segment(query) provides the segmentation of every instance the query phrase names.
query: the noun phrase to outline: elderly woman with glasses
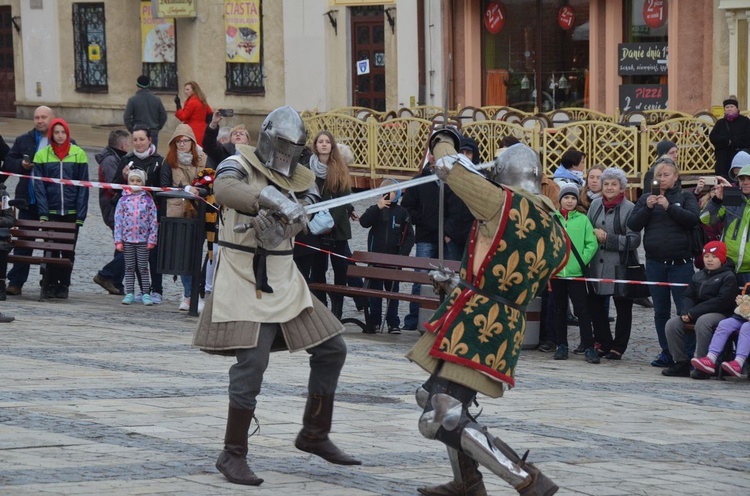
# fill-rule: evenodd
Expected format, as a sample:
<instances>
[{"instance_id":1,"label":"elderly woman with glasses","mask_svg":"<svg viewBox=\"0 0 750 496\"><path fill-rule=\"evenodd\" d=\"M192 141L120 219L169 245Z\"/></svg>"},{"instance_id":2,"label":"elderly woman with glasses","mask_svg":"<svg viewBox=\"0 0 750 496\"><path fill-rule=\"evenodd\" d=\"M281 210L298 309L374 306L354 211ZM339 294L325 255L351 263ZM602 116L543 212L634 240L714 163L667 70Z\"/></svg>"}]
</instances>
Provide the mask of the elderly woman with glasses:
<instances>
[{"instance_id":1,"label":"elderly woman with glasses","mask_svg":"<svg viewBox=\"0 0 750 496\"><path fill-rule=\"evenodd\" d=\"M646 276L649 281L675 283L690 283L694 271L691 244L691 229L699 224L699 209L697 201L692 191L683 192L679 180L679 172L675 163L670 157L662 156L655 164L652 188L640 197L631 214L627 227L636 233L644 229L643 241L646 257ZM682 315L682 294L685 288L681 286L649 286L654 305L654 322L661 351L651 365L657 367L669 367L672 363L665 332L665 326L671 315L670 292L677 310L677 315Z\"/></svg>"},{"instance_id":2,"label":"elderly woman with glasses","mask_svg":"<svg viewBox=\"0 0 750 496\"><path fill-rule=\"evenodd\" d=\"M218 136L220 125L223 118L220 112L223 109L218 109L213 113L211 122L206 128L203 140L203 149L213 163L215 168L220 162L236 153L236 145L242 144L245 145L250 145L250 139L249 132L243 123L233 127L230 131L230 138L228 143L218 143Z\"/></svg>"},{"instance_id":3,"label":"elderly woman with glasses","mask_svg":"<svg viewBox=\"0 0 750 496\"><path fill-rule=\"evenodd\" d=\"M197 145L195 135L191 127L185 124L179 124L176 129L169 143L169 149L164 161L165 165L161 168L160 187L176 187L183 188L191 185L198 176L199 171L205 167L206 157ZM167 217L176 217L187 218L194 217L197 213L191 202L177 198L167 200ZM183 297L179 307L181 311L189 310L192 280L192 276L181 276L183 288ZM202 305L199 304L199 312Z\"/></svg>"}]
</instances>

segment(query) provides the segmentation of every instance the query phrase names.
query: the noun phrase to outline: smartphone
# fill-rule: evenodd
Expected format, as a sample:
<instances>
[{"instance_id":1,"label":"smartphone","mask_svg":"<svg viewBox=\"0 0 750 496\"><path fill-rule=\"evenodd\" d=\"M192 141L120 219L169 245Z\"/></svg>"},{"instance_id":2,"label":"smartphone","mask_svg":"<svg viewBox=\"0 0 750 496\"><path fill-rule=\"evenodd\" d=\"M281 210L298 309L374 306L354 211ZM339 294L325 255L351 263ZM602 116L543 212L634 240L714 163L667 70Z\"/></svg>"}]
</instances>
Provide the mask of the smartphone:
<instances>
[{"instance_id":1,"label":"smartphone","mask_svg":"<svg viewBox=\"0 0 750 496\"><path fill-rule=\"evenodd\" d=\"M31 162L29 155L25 154L22 156L22 160L26 162Z\"/></svg>"},{"instance_id":2,"label":"smartphone","mask_svg":"<svg viewBox=\"0 0 750 496\"><path fill-rule=\"evenodd\" d=\"M234 110L232 109L219 109L219 115L223 117L233 117L234 115Z\"/></svg>"},{"instance_id":3,"label":"smartphone","mask_svg":"<svg viewBox=\"0 0 750 496\"><path fill-rule=\"evenodd\" d=\"M714 176L703 176L698 179L703 180L705 186L715 186L717 182L716 181L716 177Z\"/></svg>"},{"instance_id":4,"label":"smartphone","mask_svg":"<svg viewBox=\"0 0 750 496\"><path fill-rule=\"evenodd\" d=\"M659 192L660 190L660 182L657 180L653 180L652 183L652 194L657 194L654 192Z\"/></svg>"}]
</instances>

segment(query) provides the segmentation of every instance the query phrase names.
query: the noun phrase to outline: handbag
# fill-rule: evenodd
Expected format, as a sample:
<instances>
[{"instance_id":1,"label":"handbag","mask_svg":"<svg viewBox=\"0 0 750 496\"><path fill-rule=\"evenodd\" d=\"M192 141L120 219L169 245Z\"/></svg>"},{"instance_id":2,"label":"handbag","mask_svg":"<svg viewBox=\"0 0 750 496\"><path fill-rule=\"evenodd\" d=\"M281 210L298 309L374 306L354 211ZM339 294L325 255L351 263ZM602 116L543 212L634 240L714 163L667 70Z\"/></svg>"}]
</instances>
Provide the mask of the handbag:
<instances>
[{"instance_id":1,"label":"handbag","mask_svg":"<svg viewBox=\"0 0 750 496\"><path fill-rule=\"evenodd\" d=\"M570 245L572 252L580 266L582 270L582 277L587 278L589 277L589 266L583 263L582 259L571 239ZM587 294L596 294L596 287L594 283L587 280L585 283Z\"/></svg>"},{"instance_id":2,"label":"handbag","mask_svg":"<svg viewBox=\"0 0 750 496\"><path fill-rule=\"evenodd\" d=\"M647 281L646 277L644 264L639 263L637 254L633 251L628 251L624 258L621 253L621 264L615 268L615 278L620 280ZM613 296L617 298L623 298L634 299L648 297L650 296L649 286L638 284L615 283L614 292Z\"/></svg>"},{"instance_id":3,"label":"handbag","mask_svg":"<svg viewBox=\"0 0 750 496\"><path fill-rule=\"evenodd\" d=\"M310 221L308 225L309 231L313 234L318 235L326 233L332 230L334 226L334 221L328 209L316 213Z\"/></svg>"}]
</instances>

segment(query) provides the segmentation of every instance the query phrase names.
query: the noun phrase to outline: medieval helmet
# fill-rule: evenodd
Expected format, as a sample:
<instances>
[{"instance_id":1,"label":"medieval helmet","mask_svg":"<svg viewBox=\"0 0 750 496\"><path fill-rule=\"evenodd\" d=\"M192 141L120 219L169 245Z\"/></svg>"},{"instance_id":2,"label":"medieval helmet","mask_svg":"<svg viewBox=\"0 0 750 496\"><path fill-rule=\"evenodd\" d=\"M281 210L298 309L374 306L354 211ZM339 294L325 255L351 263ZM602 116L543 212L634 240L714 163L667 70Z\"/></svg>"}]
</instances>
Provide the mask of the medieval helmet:
<instances>
[{"instance_id":1,"label":"medieval helmet","mask_svg":"<svg viewBox=\"0 0 750 496\"><path fill-rule=\"evenodd\" d=\"M488 171L488 178L496 183L519 187L524 189L529 192L536 194L541 194L541 188L542 168L538 155L531 148L523 144L519 143L509 147L495 159L494 164Z\"/></svg>"},{"instance_id":2,"label":"medieval helmet","mask_svg":"<svg viewBox=\"0 0 750 496\"><path fill-rule=\"evenodd\" d=\"M299 161L304 148L307 136L304 124L299 114L291 106L284 106L271 111L262 123L259 135L258 145L255 152L257 157L263 162L264 166L277 172L287 177L291 177Z\"/></svg>"}]
</instances>

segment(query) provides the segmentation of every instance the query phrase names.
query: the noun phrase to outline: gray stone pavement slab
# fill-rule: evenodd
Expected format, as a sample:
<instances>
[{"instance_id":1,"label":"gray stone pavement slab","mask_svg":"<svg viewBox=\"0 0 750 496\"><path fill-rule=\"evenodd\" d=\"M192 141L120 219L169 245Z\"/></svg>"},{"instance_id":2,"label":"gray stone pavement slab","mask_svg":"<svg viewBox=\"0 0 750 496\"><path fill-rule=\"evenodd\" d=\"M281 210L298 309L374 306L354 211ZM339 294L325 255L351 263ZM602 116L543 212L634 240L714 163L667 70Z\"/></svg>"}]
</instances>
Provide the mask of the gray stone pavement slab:
<instances>
[{"instance_id":1,"label":"gray stone pavement slab","mask_svg":"<svg viewBox=\"0 0 750 496\"><path fill-rule=\"evenodd\" d=\"M116 296L73 291L69 300L40 302L30 296L14 297L3 303L3 312L10 308L18 320L0 327L0 494L147 494L370 495L415 494L418 486L446 481L450 473L441 443L423 439L415 426L420 412L413 399L413 390L426 376L402 356L417 339L417 333L365 335L350 325L345 335L350 352L338 390L332 437L344 450L364 460L361 467L337 467L295 449L292 442L300 427L308 371L307 354L273 353L257 409L260 431L250 439L250 464L266 482L257 489L230 485L212 466L222 444L226 407L226 381L231 359L206 355L189 347L195 320L166 307L123 307ZM633 348L622 361L590 365L577 355L566 361L553 361L550 354L524 350L518 368L517 387L498 400L480 398L482 421L519 452L531 449L529 458L562 487L559 494L597 495L746 494L750 483L750 436L749 431L750 383L745 379L699 381L666 378L646 363L651 351L649 330L634 332ZM485 480L490 494L515 494L510 487L485 469Z\"/></svg>"}]
</instances>

